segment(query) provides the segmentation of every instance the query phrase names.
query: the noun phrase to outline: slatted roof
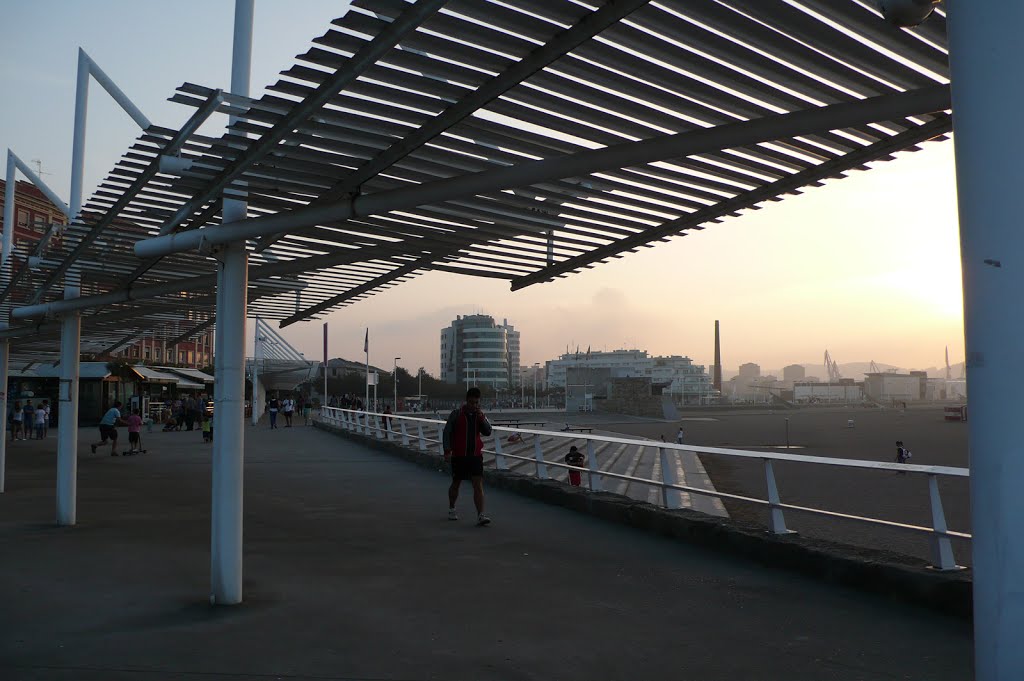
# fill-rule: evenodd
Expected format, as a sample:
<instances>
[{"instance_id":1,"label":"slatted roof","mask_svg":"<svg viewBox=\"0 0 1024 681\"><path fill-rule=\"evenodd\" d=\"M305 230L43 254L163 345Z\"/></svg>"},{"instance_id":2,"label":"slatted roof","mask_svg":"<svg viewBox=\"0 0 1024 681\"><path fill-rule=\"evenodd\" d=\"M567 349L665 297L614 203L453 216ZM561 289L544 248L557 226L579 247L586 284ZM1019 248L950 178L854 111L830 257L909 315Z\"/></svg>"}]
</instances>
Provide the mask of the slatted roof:
<instances>
[{"instance_id":1,"label":"slatted roof","mask_svg":"<svg viewBox=\"0 0 1024 681\"><path fill-rule=\"evenodd\" d=\"M562 276L785 197L950 132L945 20L941 11L915 30L886 25L869 0L689 0L582 2L571 0L357 0L258 100L228 95L199 84L184 83L171 98L196 112L180 131L153 126L142 134L106 178L60 241L34 249L41 260L33 269L23 264L30 253L15 251L0 303L6 309L60 299L63 274L72 267L81 274L83 297L130 288L149 299L113 302L83 317L83 347L110 346L150 330L171 338L212 323L216 254L193 251L140 260L132 249L137 242L161 235L220 228L220 193L247 200L249 220L276 215L310 216L315 208L349 205L345 220L316 220L250 241L250 313L287 324L323 314L431 270L507 279L514 289ZM198 134L197 127L215 109L238 118L221 138ZM159 173L159 155L176 155L192 165L184 173Z\"/></svg>"}]
</instances>

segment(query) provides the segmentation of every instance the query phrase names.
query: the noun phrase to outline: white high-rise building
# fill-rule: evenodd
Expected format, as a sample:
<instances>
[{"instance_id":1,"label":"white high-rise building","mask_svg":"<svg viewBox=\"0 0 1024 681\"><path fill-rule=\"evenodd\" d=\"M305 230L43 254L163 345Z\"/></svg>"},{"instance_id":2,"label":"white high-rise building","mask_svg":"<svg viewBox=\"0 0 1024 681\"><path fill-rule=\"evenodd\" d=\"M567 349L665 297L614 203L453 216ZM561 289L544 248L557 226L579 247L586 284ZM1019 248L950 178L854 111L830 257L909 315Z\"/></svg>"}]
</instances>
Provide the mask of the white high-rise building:
<instances>
[{"instance_id":1,"label":"white high-rise building","mask_svg":"<svg viewBox=\"0 0 1024 681\"><path fill-rule=\"evenodd\" d=\"M442 380L448 383L484 386L490 386L496 389L507 389L518 385L520 360L520 333L504 319L500 325L490 315L466 315L457 317L450 326L441 331L440 363Z\"/></svg>"}]
</instances>

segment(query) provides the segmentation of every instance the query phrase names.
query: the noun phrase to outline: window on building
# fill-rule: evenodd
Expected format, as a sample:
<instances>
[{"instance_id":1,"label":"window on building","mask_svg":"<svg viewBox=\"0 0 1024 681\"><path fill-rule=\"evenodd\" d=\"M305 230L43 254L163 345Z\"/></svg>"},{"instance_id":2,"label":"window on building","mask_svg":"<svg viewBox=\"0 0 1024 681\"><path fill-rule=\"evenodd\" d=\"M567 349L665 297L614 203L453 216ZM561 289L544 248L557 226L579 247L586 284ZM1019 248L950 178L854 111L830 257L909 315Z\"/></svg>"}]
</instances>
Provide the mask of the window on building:
<instances>
[{"instance_id":1,"label":"window on building","mask_svg":"<svg viewBox=\"0 0 1024 681\"><path fill-rule=\"evenodd\" d=\"M147 360L151 359L151 349L147 347L145 348L144 349L144 358Z\"/></svg>"},{"instance_id":2,"label":"window on building","mask_svg":"<svg viewBox=\"0 0 1024 681\"><path fill-rule=\"evenodd\" d=\"M185 351L178 351L178 362L182 364L184 364L186 355Z\"/></svg>"},{"instance_id":3,"label":"window on building","mask_svg":"<svg viewBox=\"0 0 1024 681\"><path fill-rule=\"evenodd\" d=\"M155 354L155 358L158 360L162 360L162 348L155 348L154 350Z\"/></svg>"},{"instance_id":4,"label":"window on building","mask_svg":"<svg viewBox=\"0 0 1024 681\"><path fill-rule=\"evenodd\" d=\"M195 356L194 351L189 351L188 354L188 361L190 364L195 362L194 358Z\"/></svg>"},{"instance_id":5,"label":"window on building","mask_svg":"<svg viewBox=\"0 0 1024 681\"><path fill-rule=\"evenodd\" d=\"M27 227L29 224L29 215L28 211L19 209L17 212L17 217L16 221L18 227Z\"/></svg>"}]
</instances>

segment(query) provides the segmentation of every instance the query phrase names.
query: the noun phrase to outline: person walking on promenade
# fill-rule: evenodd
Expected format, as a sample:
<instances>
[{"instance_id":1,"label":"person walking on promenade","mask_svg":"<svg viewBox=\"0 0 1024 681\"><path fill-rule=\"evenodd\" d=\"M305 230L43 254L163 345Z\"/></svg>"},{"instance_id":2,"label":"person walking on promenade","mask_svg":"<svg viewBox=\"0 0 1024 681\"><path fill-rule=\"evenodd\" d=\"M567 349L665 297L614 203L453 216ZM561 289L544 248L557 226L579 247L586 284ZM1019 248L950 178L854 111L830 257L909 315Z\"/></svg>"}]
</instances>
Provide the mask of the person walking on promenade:
<instances>
[{"instance_id":1,"label":"person walking on promenade","mask_svg":"<svg viewBox=\"0 0 1024 681\"><path fill-rule=\"evenodd\" d=\"M390 431L392 426L392 420L390 417L393 413L391 409L390 405L385 405L383 412L383 417L384 427L386 431Z\"/></svg>"},{"instance_id":2,"label":"person walking on promenade","mask_svg":"<svg viewBox=\"0 0 1024 681\"><path fill-rule=\"evenodd\" d=\"M276 424L278 412L280 407L280 403L276 396L268 400L268 411L271 430L278 428Z\"/></svg>"},{"instance_id":3,"label":"person walking on promenade","mask_svg":"<svg viewBox=\"0 0 1024 681\"><path fill-rule=\"evenodd\" d=\"M684 432L682 427L679 427L676 436L676 444L684 444Z\"/></svg>"},{"instance_id":4,"label":"person walking on promenade","mask_svg":"<svg viewBox=\"0 0 1024 681\"><path fill-rule=\"evenodd\" d=\"M51 408L48 400L44 399L42 402L41 409L45 412L45 416L43 434L44 438L48 437L48 432L50 421Z\"/></svg>"},{"instance_id":5,"label":"person walking on promenade","mask_svg":"<svg viewBox=\"0 0 1024 681\"><path fill-rule=\"evenodd\" d=\"M304 420L304 425L308 426L311 424L312 406L312 401L308 399L302 403L302 413Z\"/></svg>"},{"instance_id":6,"label":"person walking on promenade","mask_svg":"<svg viewBox=\"0 0 1024 681\"><path fill-rule=\"evenodd\" d=\"M564 458L565 463L572 466L581 467L585 465L586 461L586 457L574 444ZM577 487L581 486L581 471L570 469L568 472L569 481L571 486Z\"/></svg>"},{"instance_id":7,"label":"person walking on promenade","mask_svg":"<svg viewBox=\"0 0 1024 681\"><path fill-rule=\"evenodd\" d=\"M12 441L23 439L22 434L22 429L24 414L22 406L20 401L15 401L10 416Z\"/></svg>"},{"instance_id":8,"label":"person walking on promenade","mask_svg":"<svg viewBox=\"0 0 1024 681\"><path fill-rule=\"evenodd\" d=\"M115 401L112 407L105 413L100 422L99 428L101 437L101 441L90 445L92 453L96 453L98 447L106 445L109 439L111 446L111 456L118 456L117 447L118 432L115 426L127 424L121 418L121 414L120 409L121 405L121 401Z\"/></svg>"},{"instance_id":9,"label":"person walking on promenade","mask_svg":"<svg viewBox=\"0 0 1024 681\"><path fill-rule=\"evenodd\" d=\"M45 432L47 417L47 413L42 403L36 409L34 415L35 423L36 439L42 440L45 436Z\"/></svg>"},{"instance_id":10,"label":"person walking on promenade","mask_svg":"<svg viewBox=\"0 0 1024 681\"><path fill-rule=\"evenodd\" d=\"M292 427L292 420L294 409L294 402L291 397L286 397L282 404L282 409L287 427Z\"/></svg>"},{"instance_id":11,"label":"person walking on promenade","mask_svg":"<svg viewBox=\"0 0 1024 681\"><path fill-rule=\"evenodd\" d=\"M186 431L192 431L194 427L195 401L193 397L189 396L183 401L182 405L185 425L186 427Z\"/></svg>"},{"instance_id":12,"label":"person walking on promenade","mask_svg":"<svg viewBox=\"0 0 1024 681\"><path fill-rule=\"evenodd\" d=\"M904 464L908 463L913 454L909 450L902 441L896 441L897 453L895 461L897 463Z\"/></svg>"},{"instance_id":13,"label":"person walking on promenade","mask_svg":"<svg viewBox=\"0 0 1024 681\"><path fill-rule=\"evenodd\" d=\"M491 435L492 429L486 417L480 409L481 392L479 388L473 387L467 391L465 403L451 412L448 417L443 432L443 440L444 460L451 463L452 481L448 491L449 505L448 520L458 520L458 516L455 508L462 480L470 480L472 485L478 526L486 526L492 521L484 512L482 436Z\"/></svg>"},{"instance_id":14,"label":"person walking on promenade","mask_svg":"<svg viewBox=\"0 0 1024 681\"><path fill-rule=\"evenodd\" d=\"M26 436L24 439L33 440L33 432L35 412L35 408L32 404L31 400L27 400L23 408L23 429Z\"/></svg>"}]
</instances>

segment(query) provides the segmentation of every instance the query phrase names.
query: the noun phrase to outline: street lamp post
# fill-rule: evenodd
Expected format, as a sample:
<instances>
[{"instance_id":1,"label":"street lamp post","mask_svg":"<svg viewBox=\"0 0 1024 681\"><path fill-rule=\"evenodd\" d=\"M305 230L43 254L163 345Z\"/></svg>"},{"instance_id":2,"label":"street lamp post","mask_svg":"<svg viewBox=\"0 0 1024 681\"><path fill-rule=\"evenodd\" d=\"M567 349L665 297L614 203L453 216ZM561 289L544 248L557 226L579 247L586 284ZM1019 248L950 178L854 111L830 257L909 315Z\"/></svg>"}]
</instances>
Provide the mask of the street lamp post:
<instances>
[{"instance_id":1,"label":"street lamp post","mask_svg":"<svg viewBox=\"0 0 1024 681\"><path fill-rule=\"evenodd\" d=\"M533 368L534 368L533 375L533 393L534 391L533 400L533 408L536 409L537 407L537 377L539 369L539 363L534 363Z\"/></svg>"},{"instance_id":2,"label":"street lamp post","mask_svg":"<svg viewBox=\"0 0 1024 681\"><path fill-rule=\"evenodd\" d=\"M397 361L401 359L401 357L395 357L394 360L393 383L394 383L394 411L397 412L398 410L398 386L397 365Z\"/></svg>"}]
</instances>

